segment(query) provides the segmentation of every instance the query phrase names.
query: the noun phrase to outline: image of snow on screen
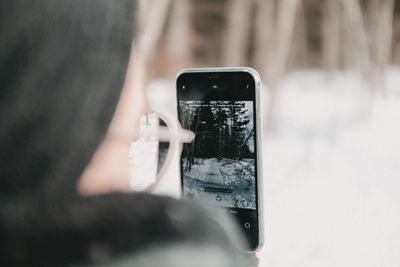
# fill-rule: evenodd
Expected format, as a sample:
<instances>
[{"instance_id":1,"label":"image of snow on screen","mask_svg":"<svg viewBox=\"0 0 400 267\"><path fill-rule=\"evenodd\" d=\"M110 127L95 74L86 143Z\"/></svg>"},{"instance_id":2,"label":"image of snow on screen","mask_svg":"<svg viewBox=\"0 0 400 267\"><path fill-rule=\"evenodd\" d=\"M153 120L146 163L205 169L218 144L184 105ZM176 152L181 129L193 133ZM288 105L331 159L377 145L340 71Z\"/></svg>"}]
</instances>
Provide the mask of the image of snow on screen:
<instances>
[{"instance_id":1,"label":"image of snow on screen","mask_svg":"<svg viewBox=\"0 0 400 267\"><path fill-rule=\"evenodd\" d=\"M253 101L180 101L180 121L183 128L189 129L195 133L195 138L192 143L184 144L182 155L183 195L187 199L194 200L213 205L233 208L256 209L255 180L255 156L254 142L255 132L253 118Z\"/></svg>"}]
</instances>

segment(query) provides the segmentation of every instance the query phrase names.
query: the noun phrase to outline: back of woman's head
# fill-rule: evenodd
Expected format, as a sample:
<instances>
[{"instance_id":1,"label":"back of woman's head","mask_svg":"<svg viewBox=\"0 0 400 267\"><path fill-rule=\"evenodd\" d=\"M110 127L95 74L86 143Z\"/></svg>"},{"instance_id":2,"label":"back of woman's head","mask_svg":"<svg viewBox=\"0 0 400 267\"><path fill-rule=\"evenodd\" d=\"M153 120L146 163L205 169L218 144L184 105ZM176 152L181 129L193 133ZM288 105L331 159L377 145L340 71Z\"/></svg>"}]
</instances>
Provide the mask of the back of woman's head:
<instances>
[{"instance_id":1,"label":"back of woman's head","mask_svg":"<svg viewBox=\"0 0 400 267\"><path fill-rule=\"evenodd\" d=\"M134 2L127 0L116 1L102 0L68 1L62 0L39 0L31 1L15 0L11 1L1 0L0 5L0 137L0 195L4 197L22 194L40 187L47 187L47 191L54 187L62 187L66 190L74 190L76 181L89 161L104 135L109 123L123 85L129 57L133 28Z\"/></svg>"}]
</instances>

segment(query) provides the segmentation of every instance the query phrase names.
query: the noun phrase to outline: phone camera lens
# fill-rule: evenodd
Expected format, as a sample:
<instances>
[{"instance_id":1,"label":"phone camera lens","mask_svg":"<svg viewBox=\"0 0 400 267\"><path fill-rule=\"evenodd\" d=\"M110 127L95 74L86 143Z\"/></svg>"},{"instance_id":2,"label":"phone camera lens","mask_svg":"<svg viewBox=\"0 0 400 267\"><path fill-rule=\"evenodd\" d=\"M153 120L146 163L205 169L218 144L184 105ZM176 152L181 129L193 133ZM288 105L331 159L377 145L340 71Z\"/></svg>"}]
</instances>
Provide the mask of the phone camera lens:
<instances>
[{"instance_id":1,"label":"phone camera lens","mask_svg":"<svg viewBox=\"0 0 400 267\"><path fill-rule=\"evenodd\" d=\"M216 80L214 79L218 79L219 75L218 77L218 74L214 73L209 75L209 79Z\"/></svg>"}]
</instances>

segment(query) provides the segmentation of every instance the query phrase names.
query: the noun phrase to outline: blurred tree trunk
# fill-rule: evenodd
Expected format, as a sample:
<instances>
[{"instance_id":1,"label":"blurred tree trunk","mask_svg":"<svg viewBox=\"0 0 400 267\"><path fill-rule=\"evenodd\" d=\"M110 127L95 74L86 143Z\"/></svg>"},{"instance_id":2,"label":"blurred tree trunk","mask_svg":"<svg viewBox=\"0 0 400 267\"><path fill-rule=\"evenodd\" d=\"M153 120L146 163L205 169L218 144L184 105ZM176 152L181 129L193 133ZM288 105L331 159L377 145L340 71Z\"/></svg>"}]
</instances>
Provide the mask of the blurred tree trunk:
<instances>
[{"instance_id":1,"label":"blurred tree trunk","mask_svg":"<svg viewBox=\"0 0 400 267\"><path fill-rule=\"evenodd\" d=\"M253 0L247 0L245 1L241 0L229 0L226 11L227 17L227 24L225 37L223 43L223 49L222 66L241 66L246 65L247 61L247 54L250 35L251 7Z\"/></svg>"},{"instance_id":2,"label":"blurred tree trunk","mask_svg":"<svg viewBox=\"0 0 400 267\"><path fill-rule=\"evenodd\" d=\"M277 102L277 97L276 88L278 81L282 78L287 68L288 59L293 36L293 32L296 12L300 0L267 0L258 2L257 13L257 27L256 32L261 35L256 40L257 48L256 58L257 57L264 61L264 68L260 69L261 73L269 87L269 102L265 126L269 129L275 128L275 114ZM275 12L276 18L273 17ZM263 16L267 18L262 19Z\"/></svg>"},{"instance_id":3,"label":"blurred tree trunk","mask_svg":"<svg viewBox=\"0 0 400 267\"><path fill-rule=\"evenodd\" d=\"M291 43L292 41L295 18L296 10L300 1L301 0L282 0L275 2L277 5L277 16L274 29L274 39L272 49L272 53L269 53L269 57L266 59L267 65L263 71L263 72L267 78L267 80L271 85L275 85L285 72L287 65Z\"/></svg>"},{"instance_id":4,"label":"blurred tree trunk","mask_svg":"<svg viewBox=\"0 0 400 267\"><path fill-rule=\"evenodd\" d=\"M254 63L257 69L264 71L267 59L273 51L274 39L274 30L276 15L275 9L276 5L276 1L272 0L258 0L256 4L255 29L255 42Z\"/></svg>"},{"instance_id":5,"label":"blurred tree trunk","mask_svg":"<svg viewBox=\"0 0 400 267\"><path fill-rule=\"evenodd\" d=\"M191 59L190 40L191 27L190 14L190 2L186 0L174 0L172 3L170 18L167 31L165 50L168 57L174 60L168 61L174 65L171 69L178 69L185 68Z\"/></svg>"},{"instance_id":6,"label":"blurred tree trunk","mask_svg":"<svg viewBox=\"0 0 400 267\"><path fill-rule=\"evenodd\" d=\"M162 34L162 31L166 22L169 8L170 4L170 0L158 0L154 1L146 0L141 0L139 3L139 10L147 15L139 16L139 27L138 48L145 62L148 63L151 61L156 53L156 49Z\"/></svg>"},{"instance_id":7,"label":"blurred tree trunk","mask_svg":"<svg viewBox=\"0 0 400 267\"><path fill-rule=\"evenodd\" d=\"M366 78L370 69L371 64L369 47L368 43L367 34L360 2L359 0L341 0L341 4L343 13L342 27L343 31L342 47L344 68L354 70L359 72L359 85L354 86L352 92L354 104L351 108L350 116L354 120L364 119L368 118L372 109L373 101L370 93L368 80Z\"/></svg>"},{"instance_id":8,"label":"blurred tree trunk","mask_svg":"<svg viewBox=\"0 0 400 267\"><path fill-rule=\"evenodd\" d=\"M191 5L191 14L192 34L191 39L192 57L196 66L221 66L225 47L223 47L223 39L225 31L225 17L227 0L196 0L190 1Z\"/></svg>"},{"instance_id":9,"label":"blurred tree trunk","mask_svg":"<svg viewBox=\"0 0 400 267\"><path fill-rule=\"evenodd\" d=\"M306 6L307 1L302 0L299 5L296 11L294 24L293 35L286 69L290 72L290 69L294 69L307 66L311 63L308 57L310 55L308 46L307 41L307 16L306 12L307 4Z\"/></svg>"},{"instance_id":10,"label":"blurred tree trunk","mask_svg":"<svg viewBox=\"0 0 400 267\"><path fill-rule=\"evenodd\" d=\"M379 91L385 94L384 75L386 68L390 61L393 28L394 4L394 0L366 0L366 10L365 14L366 20L366 25L368 36L368 40L371 62L370 69L366 72L372 91Z\"/></svg>"},{"instance_id":11,"label":"blurred tree trunk","mask_svg":"<svg viewBox=\"0 0 400 267\"><path fill-rule=\"evenodd\" d=\"M368 69L370 64L369 50L367 37L360 4L358 0L341 0L342 9L343 15L342 26L343 30L343 44L344 64L345 68L353 68L362 70L366 68Z\"/></svg>"},{"instance_id":12,"label":"blurred tree trunk","mask_svg":"<svg viewBox=\"0 0 400 267\"><path fill-rule=\"evenodd\" d=\"M335 70L339 69L342 65L342 39L342 24L341 26L342 17L340 5L340 2L336 0L325 0L324 2L323 11L322 36L322 51L321 55L322 59L322 66L326 67L329 70Z\"/></svg>"},{"instance_id":13,"label":"blurred tree trunk","mask_svg":"<svg viewBox=\"0 0 400 267\"><path fill-rule=\"evenodd\" d=\"M400 65L400 1L396 0L394 4L393 21L392 45L392 57L390 63L394 65Z\"/></svg>"}]
</instances>

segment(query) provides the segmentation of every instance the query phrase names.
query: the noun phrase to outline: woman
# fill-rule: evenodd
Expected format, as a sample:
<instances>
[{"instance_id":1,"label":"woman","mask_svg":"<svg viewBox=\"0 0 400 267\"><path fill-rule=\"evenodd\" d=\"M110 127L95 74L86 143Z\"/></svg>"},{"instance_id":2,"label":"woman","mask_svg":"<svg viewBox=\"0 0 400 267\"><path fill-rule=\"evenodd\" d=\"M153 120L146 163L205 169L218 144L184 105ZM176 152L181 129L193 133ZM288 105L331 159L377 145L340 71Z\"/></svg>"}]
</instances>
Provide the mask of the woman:
<instances>
[{"instance_id":1,"label":"woman","mask_svg":"<svg viewBox=\"0 0 400 267\"><path fill-rule=\"evenodd\" d=\"M89 0L79 1L49 0L25 1L16 0L12 1L0 1L0 66L1 78L0 117L2 125L0 132L0 197L0 266L59 266L100 264L106 266L116 266L127 263L134 266L200 266L210 261L211 266L242 266L242 257L237 252L232 236L236 236L235 230L227 230L225 225L211 213L197 207L166 197L159 197L142 193L109 193L109 191L124 191L123 182L117 182L115 188L111 183L91 190L91 185L98 185L92 177L108 171L107 166L99 172L96 166L96 151L101 151L105 143L112 144L114 139L106 134L125 81L130 80L126 73L130 57L135 5L130 1ZM76 192L77 181L83 175L86 179L80 183L82 192L104 194L83 197Z\"/></svg>"}]
</instances>

